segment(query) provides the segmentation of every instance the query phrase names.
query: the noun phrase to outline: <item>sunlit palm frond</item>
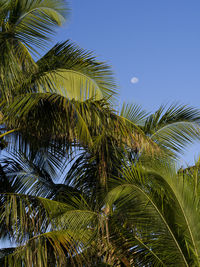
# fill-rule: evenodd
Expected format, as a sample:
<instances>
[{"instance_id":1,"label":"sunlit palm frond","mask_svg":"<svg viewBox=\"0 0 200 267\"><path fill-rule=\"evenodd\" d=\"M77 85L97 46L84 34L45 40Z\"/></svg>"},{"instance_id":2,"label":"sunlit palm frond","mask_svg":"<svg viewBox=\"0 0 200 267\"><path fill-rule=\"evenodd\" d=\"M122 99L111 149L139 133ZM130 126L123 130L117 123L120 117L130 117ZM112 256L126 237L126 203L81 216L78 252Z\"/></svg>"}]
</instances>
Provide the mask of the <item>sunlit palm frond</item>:
<instances>
[{"instance_id":1,"label":"sunlit palm frond","mask_svg":"<svg viewBox=\"0 0 200 267\"><path fill-rule=\"evenodd\" d=\"M177 266L182 266L185 262L185 258L179 247L175 245L176 240L172 231L168 227L167 223L160 210L156 205L155 201L149 193L146 188L142 188L141 184L134 181L138 178L141 179L138 173L131 172L128 176L129 181L125 180L122 184L118 186L109 193L109 198L112 199L115 209L114 208L113 223L111 218L111 239L117 247L122 247L121 253L122 255L125 250L128 258L140 266L150 263L154 266L169 266L172 261L177 263ZM167 242L167 248L164 247ZM117 224L116 229L114 225ZM111 205L110 201L107 202ZM131 181L131 176L133 180Z\"/></svg>"},{"instance_id":2,"label":"sunlit palm frond","mask_svg":"<svg viewBox=\"0 0 200 267\"><path fill-rule=\"evenodd\" d=\"M132 254L132 260L137 265L151 264L154 266L169 266L173 264L177 266L190 266L199 264L199 250L200 246L199 241L199 225L198 197L194 195L190 179L187 180L183 177L177 177L176 171L173 168L166 164L162 166L161 160L159 165L158 161L155 167L154 162L148 163L149 168L137 167L133 166L123 171L123 178L115 188L108 193L108 203L111 207L114 203L113 216L113 227L111 231L113 234L113 241L118 247L123 247L125 251L130 250ZM128 252L127 256L131 257Z\"/></svg>"},{"instance_id":3,"label":"sunlit palm frond","mask_svg":"<svg viewBox=\"0 0 200 267\"><path fill-rule=\"evenodd\" d=\"M58 202L42 198L16 194L1 194L1 199L2 203L1 208L1 224L4 220L11 234L20 245L14 250L15 251L6 258L10 265L15 262L20 265L22 261L27 266L31 261L37 266L41 265L46 267L49 257L56 262L54 264L58 263L66 264L69 260L73 265L77 264L81 266L86 259L84 259L84 250L91 242L95 240L97 232L96 231L95 222L97 218L97 214L88 208L88 206L83 198L79 200L75 199L71 201L71 205ZM26 256L28 252L29 257Z\"/></svg>"},{"instance_id":4,"label":"sunlit palm frond","mask_svg":"<svg viewBox=\"0 0 200 267\"><path fill-rule=\"evenodd\" d=\"M116 87L110 67L106 63L98 61L92 53L82 49L68 40L63 43L57 44L44 55L37 63L38 69L35 71L29 71L24 74L24 78L21 83L16 86L18 93L31 92L49 92L58 93L68 98L83 101L92 98L98 100L106 97L108 99L112 98L116 93Z\"/></svg>"},{"instance_id":5,"label":"sunlit palm frond","mask_svg":"<svg viewBox=\"0 0 200 267\"><path fill-rule=\"evenodd\" d=\"M128 120L132 123L137 125L138 126L143 126L145 122L146 117L147 119L148 113L146 111L141 108L141 106L134 104L129 104L123 103L121 110L120 115Z\"/></svg>"},{"instance_id":6,"label":"sunlit palm frond","mask_svg":"<svg viewBox=\"0 0 200 267\"><path fill-rule=\"evenodd\" d=\"M82 244L87 244L89 240L88 237L90 233L91 236L91 231L82 231L78 229L75 231L70 230L54 231L48 232L34 237L25 243L25 245L16 248L14 252L5 257L6 266L12 266L16 267L20 266L27 266L33 264L36 266L47 266L50 264L54 266L58 265L62 266L65 265L78 266L82 266L88 262L87 257L84 257L84 253L80 252L84 245Z\"/></svg>"},{"instance_id":7,"label":"sunlit palm frond","mask_svg":"<svg viewBox=\"0 0 200 267\"><path fill-rule=\"evenodd\" d=\"M30 49L34 50L34 46L40 46L44 45L44 41L48 39L48 36L52 35L54 27L63 23L65 19L66 13L68 12L68 8L65 1L61 0L56 1L50 0L44 0L46 1L38 0L32 0L34 1L26 0L8 0L7 3L3 5L1 20L2 23L1 34L3 38L12 39L17 39L27 46Z\"/></svg>"},{"instance_id":8,"label":"sunlit palm frond","mask_svg":"<svg viewBox=\"0 0 200 267\"><path fill-rule=\"evenodd\" d=\"M170 152L175 155L183 151L186 145L194 142L194 140L199 140L199 136L200 114L199 110L194 108L183 105L172 105L165 110L165 106L161 106L156 113L149 116L146 121L144 128L144 132L155 142L159 145L166 151Z\"/></svg>"},{"instance_id":9,"label":"sunlit palm frond","mask_svg":"<svg viewBox=\"0 0 200 267\"><path fill-rule=\"evenodd\" d=\"M84 145L90 145L93 141L93 137L100 135L105 131L109 133L113 129L112 135L119 139L123 136L127 136L127 134L130 130L119 116L117 116L104 99L97 101L90 99L84 102L72 100L69 100L61 95L49 93L33 93L31 94L22 95L14 99L13 103L8 106L5 104L3 109L4 117L4 121L8 128L17 129L26 136L32 136L32 139L36 138L38 143L53 140L62 141L63 145L66 143L78 143Z\"/></svg>"},{"instance_id":10,"label":"sunlit palm frond","mask_svg":"<svg viewBox=\"0 0 200 267\"><path fill-rule=\"evenodd\" d=\"M10 0L8 1L1 1L0 19L1 23L0 36L0 48L1 52L0 59L0 83L1 97L8 100L14 96L17 90L16 85L22 82L26 76L25 73L35 73L37 67L29 51L36 51L35 48L38 44L40 46L44 44L44 40L47 40L49 35L53 34L53 27L62 23L64 19L66 11L67 11L66 2L62 0L57 1L47 0L44 1L40 0L35 0L31 1L27 0Z\"/></svg>"},{"instance_id":11,"label":"sunlit palm frond","mask_svg":"<svg viewBox=\"0 0 200 267\"><path fill-rule=\"evenodd\" d=\"M174 176L171 170L173 169L166 164L167 163L157 160L152 163L151 167L146 168L149 175L153 172L156 178L156 183L163 183L164 180L163 188L168 188L172 193L172 197L174 200L174 204L173 209L175 209L174 217L174 221L169 220L169 224L178 232L177 236L179 241L186 253L188 253L190 257L189 261L189 265L199 265L200 243L200 237L199 232L200 226L199 219L200 215L199 208L199 194L200 190L198 180L198 164L195 172L190 172L175 173L174 169ZM157 171L157 177L155 174Z\"/></svg>"},{"instance_id":12,"label":"sunlit palm frond","mask_svg":"<svg viewBox=\"0 0 200 267\"><path fill-rule=\"evenodd\" d=\"M4 116L8 118L8 122L13 126L16 126L22 130L25 135L32 135L33 138L39 136L42 142L41 138L52 139L58 138L59 139L63 139L67 138L71 142L77 138L80 140L90 140L91 143L91 137L87 125L87 121L85 121L86 114L81 114L81 105L77 101L72 102L65 98L61 96L54 94L49 94L28 94L23 96L17 97L11 105L5 109ZM30 129L28 133L27 131L28 127ZM93 111L90 109L91 113Z\"/></svg>"},{"instance_id":13,"label":"sunlit palm frond","mask_svg":"<svg viewBox=\"0 0 200 267\"><path fill-rule=\"evenodd\" d=\"M1 86L0 89L1 97L1 101L6 99L8 102L15 94L16 96L17 91L16 84L19 84L19 81L23 81L24 77L24 73L27 71L35 71L37 67L34 61L25 46L17 40L11 41L13 40L3 41L5 40L0 40L0 47L1 51L0 60L0 82Z\"/></svg>"}]
</instances>

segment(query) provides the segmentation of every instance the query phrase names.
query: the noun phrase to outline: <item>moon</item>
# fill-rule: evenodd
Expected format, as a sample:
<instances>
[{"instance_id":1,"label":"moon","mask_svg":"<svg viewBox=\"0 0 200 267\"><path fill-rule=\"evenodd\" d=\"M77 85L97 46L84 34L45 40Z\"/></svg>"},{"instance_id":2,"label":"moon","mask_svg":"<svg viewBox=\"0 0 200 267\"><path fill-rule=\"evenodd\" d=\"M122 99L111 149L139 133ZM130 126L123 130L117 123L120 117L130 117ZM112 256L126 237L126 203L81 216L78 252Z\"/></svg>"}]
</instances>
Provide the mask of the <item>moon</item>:
<instances>
[{"instance_id":1,"label":"moon","mask_svg":"<svg viewBox=\"0 0 200 267\"><path fill-rule=\"evenodd\" d=\"M134 84L138 83L139 81L140 80L136 77L132 77L131 79L131 83Z\"/></svg>"}]
</instances>

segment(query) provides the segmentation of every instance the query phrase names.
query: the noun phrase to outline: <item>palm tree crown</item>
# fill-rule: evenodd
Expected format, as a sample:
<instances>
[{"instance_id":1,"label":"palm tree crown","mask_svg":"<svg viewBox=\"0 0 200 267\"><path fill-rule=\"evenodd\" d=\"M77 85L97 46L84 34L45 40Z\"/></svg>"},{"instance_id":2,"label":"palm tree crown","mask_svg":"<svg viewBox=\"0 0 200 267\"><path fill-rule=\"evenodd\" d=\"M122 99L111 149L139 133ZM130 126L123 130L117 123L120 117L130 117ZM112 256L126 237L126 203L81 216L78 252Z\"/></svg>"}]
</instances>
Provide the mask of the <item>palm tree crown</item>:
<instances>
[{"instance_id":1,"label":"palm tree crown","mask_svg":"<svg viewBox=\"0 0 200 267\"><path fill-rule=\"evenodd\" d=\"M58 43L36 61L34 56L40 48L44 49L56 27L62 24L68 16L69 11L68 4L63 0L0 0L0 92L1 148L6 147L1 156L0 163L0 238L14 241L15 247L0 250L0 262L2 266L192 266L200 266L199 181L199 163L187 171L177 170L175 160L186 145L199 138L200 111L191 107L175 104L168 107L162 106L153 114L146 113L140 106L132 104L123 104L120 112L115 110L116 86L111 69L105 62L99 62L94 54L79 47L69 40Z\"/></svg>"}]
</instances>

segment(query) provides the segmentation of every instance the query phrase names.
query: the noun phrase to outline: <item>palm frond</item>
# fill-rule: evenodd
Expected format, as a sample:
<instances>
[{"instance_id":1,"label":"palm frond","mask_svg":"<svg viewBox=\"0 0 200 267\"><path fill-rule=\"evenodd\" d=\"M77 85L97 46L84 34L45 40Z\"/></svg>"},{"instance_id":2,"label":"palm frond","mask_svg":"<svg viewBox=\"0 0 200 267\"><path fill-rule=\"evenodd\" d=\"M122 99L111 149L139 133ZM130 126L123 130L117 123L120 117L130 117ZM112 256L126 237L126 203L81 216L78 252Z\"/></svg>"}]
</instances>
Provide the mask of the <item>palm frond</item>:
<instances>
[{"instance_id":1,"label":"palm frond","mask_svg":"<svg viewBox=\"0 0 200 267\"><path fill-rule=\"evenodd\" d=\"M37 67L29 51L36 52L35 47L44 45L44 41L48 40L48 36L52 35L53 29L56 25L60 25L63 21L68 9L64 0L52 1L54 0L32 0L34 1L26 0L11 0L7 1L1 1L0 19L1 23L0 36L0 47L1 51L0 60L0 72L1 96L8 101L15 95L17 90L16 85L21 83L25 77L25 73L35 73Z\"/></svg>"},{"instance_id":2,"label":"palm frond","mask_svg":"<svg viewBox=\"0 0 200 267\"><path fill-rule=\"evenodd\" d=\"M70 260L74 265L77 260L81 267L84 260L84 250L96 237L96 227L91 227L97 225L95 222L97 219L97 214L88 208L86 201L83 198L79 199L74 198L71 202L71 205L50 200L43 198L34 197L20 194L1 194L1 222L6 224L11 234L20 245L13 253L7 257L8 263L13 265L13 259L20 266L22 261L26 266L32 261L39 267L38 263L46 266L48 262L47 257L53 252L51 256L57 264L61 263L63 264ZM28 252L29 257L26 256Z\"/></svg>"},{"instance_id":3,"label":"palm frond","mask_svg":"<svg viewBox=\"0 0 200 267\"><path fill-rule=\"evenodd\" d=\"M5 266L5 258L7 257L14 252L15 248L16 247L12 247L10 248L6 248L0 249L0 264L3 266Z\"/></svg>"},{"instance_id":4,"label":"palm frond","mask_svg":"<svg viewBox=\"0 0 200 267\"><path fill-rule=\"evenodd\" d=\"M44 41L49 39L47 38L52 35L55 26L60 25L64 22L66 15L69 10L64 0L52 1L54 0L32 0L34 1L26 0L10 0L6 4L3 0L3 10L1 10L2 15L1 18L1 23L2 27L0 36L7 39L16 39L20 41L28 47L34 51L34 46L38 46L40 47L44 45Z\"/></svg>"},{"instance_id":5,"label":"palm frond","mask_svg":"<svg viewBox=\"0 0 200 267\"><path fill-rule=\"evenodd\" d=\"M84 50L67 40L67 41L57 44L44 55L41 59L37 61L37 70L35 71L31 70L27 72L24 72L24 77L21 82L21 84L16 86L17 93L36 92L49 92L58 93L68 98L83 101L92 98L98 100L102 98L108 98L111 102L111 98L116 95L116 87L110 67L106 63L98 61L92 53Z\"/></svg>"},{"instance_id":6,"label":"palm frond","mask_svg":"<svg viewBox=\"0 0 200 267\"><path fill-rule=\"evenodd\" d=\"M143 126L148 115L148 113L141 108L141 106L134 104L127 104L124 102L121 109L120 116L124 117L125 118L130 121L130 122L139 126Z\"/></svg>"},{"instance_id":7,"label":"palm frond","mask_svg":"<svg viewBox=\"0 0 200 267\"><path fill-rule=\"evenodd\" d=\"M60 141L64 145L65 143L69 144L76 143L87 146L93 143L93 137L103 134L103 130L109 133L111 129L115 129L112 135L116 136L115 138L120 140L124 136L131 131L124 122L122 118L116 115L114 110L111 109L107 102L103 99L99 101L95 101L91 99L83 102L73 100L69 100L61 95L49 93L33 93L31 94L22 95L14 99L13 103L8 106L5 104L3 108L4 117L4 121L8 128L20 129L20 131L24 136L31 137L32 141L35 139L38 143L38 149L41 145L40 141L44 143L54 140ZM134 136L131 135L133 140Z\"/></svg>"},{"instance_id":8,"label":"palm frond","mask_svg":"<svg viewBox=\"0 0 200 267\"><path fill-rule=\"evenodd\" d=\"M87 115L82 113L81 104L78 102L72 102L61 96L54 94L49 94L28 94L24 96L17 97L15 101L8 107L6 107L5 113L5 119L7 115L9 122L12 126L17 123L20 129L24 129L24 133L28 134L26 129L29 128L30 129L29 134L31 134L33 138L37 136L42 136L49 140L58 137L58 139L62 139L67 138L71 142L78 137L78 140L90 140L91 143L91 137L87 125ZM28 120L31 124L27 125ZM91 109L90 107L90 112L94 112ZM87 102L83 105L87 106ZM48 125L49 127L44 126ZM10 119L13 118L14 120Z\"/></svg>"},{"instance_id":9,"label":"palm frond","mask_svg":"<svg viewBox=\"0 0 200 267\"><path fill-rule=\"evenodd\" d=\"M144 128L144 132L155 142L159 145L166 151L170 152L175 155L178 153L183 152L186 145L194 142L194 140L199 140L199 136L200 114L199 110L194 108L183 105L172 105L165 110L165 106L161 106L155 114L150 115L146 121Z\"/></svg>"},{"instance_id":10,"label":"palm frond","mask_svg":"<svg viewBox=\"0 0 200 267\"><path fill-rule=\"evenodd\" d=\"M1 188L2 193L8 192L12 192L31 195L34 196L46 197L50 199L60 200L63 199L67 200L68 197L69 201L72 195L77 196L81 193L69 185L61 184L61 179L63 174L66 170L67 166L61 160L60 153L58 159L56 154L50 152L46 153L42 151L35 154L30 153L27 155L20 151L11 151L5 155L1 158L2 170L2 174L0 178Z\"/></svg>"},{"instance_id":11,"label":"palm frond","mask_svg":"<svg viewBox=\"0 0 200 267\"><path fill-rule=\"evenodd\" d=\"M114 241L117 245L126 247L125 252L128 248L132 252L136 264L145 264L144 262L153 264L155 266L169 266L176 263L177 267L184 265L189 266L199 264L199 226L200 228L199 220L198 201L194 195L191 187L183 177L177 177L175 170L167 165L162 166L157 162L155 170L152 162L148 164L150 170L134 166L125 169L122 173L123 179L119 180L119 185L108 193L108 203L110 206L114 205L113 215L114 225L118 222L118 227L112 228ZM115 236L118 236L118 241L115 241Z\"/></svg>"}]
</instances>

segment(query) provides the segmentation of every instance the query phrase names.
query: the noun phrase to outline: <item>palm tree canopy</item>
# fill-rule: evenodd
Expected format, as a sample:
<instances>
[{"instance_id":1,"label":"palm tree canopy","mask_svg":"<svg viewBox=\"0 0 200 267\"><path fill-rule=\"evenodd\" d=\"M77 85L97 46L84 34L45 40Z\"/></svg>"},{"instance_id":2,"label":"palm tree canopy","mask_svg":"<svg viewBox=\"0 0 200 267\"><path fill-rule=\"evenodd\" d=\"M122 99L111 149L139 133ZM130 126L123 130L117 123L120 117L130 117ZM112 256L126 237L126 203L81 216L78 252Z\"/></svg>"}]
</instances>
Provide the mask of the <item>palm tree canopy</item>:
<instances>
[{"instance_id":1,"label":"palm tree canopy","mask_svg":"<svg viewBox=\"0 0 200 267\"><path fill-rule=\"evenodd\" d=\"M1 30L0 32L1 46L5 46L5 42L9 42L11 44L16 41L20 42L31 49L35 50L34 46L43 46L45 41L54 33L55 26L61 25L65 20L67 13L68 15L69 10L68 6L64 0L56 0L58 1L50 0L0 0L0 6Z\"/></svg>"},{"instance_id":2,"label":"palm tree canopy","mask_svg":"<svg viewBox=\"0 0 200 267\"><path fill-rule=\"evenodd\" d=\"M109 191L101 197L101 201L95 202L94 194L86 195L80 191L67 190L66 184L60 185L59 191L57 185L52 182L51 177L56 169L52 164L53 172L47 173L49 160L36 156L32 162L25 158L18 159L14 153L9 160L2 162L5 177L15 188L19 193L7 193L1 194L1 232L7 227L10 237L14 237L20 245L16 250L4 251L11 263L17 257L19 266L23 261L26 265L31 260L37 264L41 263L45 264L46 259L40 253L48 254L52 245L60 263L69 261L76 266L82 266L84 262L99 261L99 257L112 266L116 266L121 262L128 262L137 266L143 266L147 264L151 266L198 266L200 249L199 236L200 229L199 218L199 183L194 182L196 173L178 174L173 164L165 159L148 160L131 166L124 166L119 177L109 178ZM30 188L28 195L22 193L26 188ZM110 254L106 254L107 245L110 247ZM25 258L25 254L29 252L31 258ZM66 189L67 194L63 194ZM39 218L36 214L40 214Z\"/></svg>"},{"instance_id":3,"label":"palm tree canopy","mask_svg":"<svg viewBox=\"0 0 200 267\"><path fill-rule=\"evenodd\" d=\"M200 266L200 215L199 211L200 195L199 161L191 170L178 171L172 160L187 145L200 137L200 111L191 107L175 104L168 107L162 106L153 114L146 113L140 106L132 104L124 105L119 113L113 109L116 93L116 87L110 67L104 62L99 62L93 53L82 49L69 40L56 44L43 56L36 61L32 55L37 53L37 48L44 49L46 43L51 37L56 27L62 24L68 16L69 8L64 0L0 0L0 97L0 111L1 129L0 139L6 137L9 144L6 153L0 158L0 237L15 241L16 247L0 250L0 264L7 266L129 266Z\"/></svg>"}]
</instances>

